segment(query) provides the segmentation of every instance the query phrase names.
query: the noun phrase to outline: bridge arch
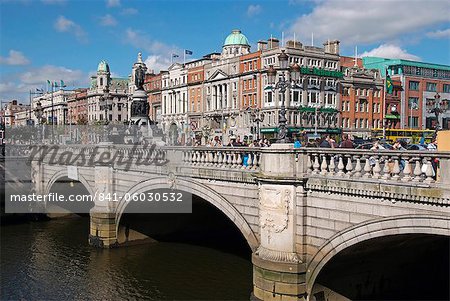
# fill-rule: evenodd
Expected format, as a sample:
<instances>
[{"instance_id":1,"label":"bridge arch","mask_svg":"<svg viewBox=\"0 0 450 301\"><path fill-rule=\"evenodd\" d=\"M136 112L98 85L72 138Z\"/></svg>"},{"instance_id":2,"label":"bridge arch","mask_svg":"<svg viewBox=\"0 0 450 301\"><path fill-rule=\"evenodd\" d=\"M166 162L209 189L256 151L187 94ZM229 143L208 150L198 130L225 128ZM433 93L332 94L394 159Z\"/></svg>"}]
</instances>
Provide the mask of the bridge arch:
<instances>
[{"instance_id":1,"label":"bridge arch","mask_svg":"<svg viewBox=\"0 0 450 301\"><path fill-rule=\"evenodd\" d=\"M49 194L52 187L55 182L64 177L68 177L67 169L63 169L53 174L51 178L45 183L44 192L45 194ZM80 174L78 174L78 181L82 183L89 193L92 197L95 193L95 192L89 184L87 180Z\"/></svg>"},{"instance_id":2,"label":"bridge arch","mask_svg":"<svg viewBox=\"0 0 450 301\"><path fill-rule=\"evenodd\" d=\"M225 214L235 225L239 230L246 240L252 251L255 251L259 245L258 239L248 223L239 211L228 201L221 195L211 188L203 184L191 179L186 179L176 178L176 189L187 192L202 198ZM143 181L139 183L126 192L129 195L142 193L146 191L158 189L170 189L172 184L168 182L168 177L157 177ZM118 204L116 212L116 233L118 230L120 220L128 203L123 200Z\"/></svg>"},{"instance_id":3,"label":"bridge arch","mask_svg":"<svg viewBox=\"0 0 450 301\"><path fill-rule=\"evenodd\" d=\"M433 215L404 215L368 221L346 229L336 234L320 247L318 251L313 257L307 269L306 280L308 297L311 294L316 280L320 272L331 259L340 252L345 249L364 241L375 238L392 235L409 234L431 234L445 236L450 236L450 227L448 227L450 220L447 216Z\"/></svg>"}]
</instances>

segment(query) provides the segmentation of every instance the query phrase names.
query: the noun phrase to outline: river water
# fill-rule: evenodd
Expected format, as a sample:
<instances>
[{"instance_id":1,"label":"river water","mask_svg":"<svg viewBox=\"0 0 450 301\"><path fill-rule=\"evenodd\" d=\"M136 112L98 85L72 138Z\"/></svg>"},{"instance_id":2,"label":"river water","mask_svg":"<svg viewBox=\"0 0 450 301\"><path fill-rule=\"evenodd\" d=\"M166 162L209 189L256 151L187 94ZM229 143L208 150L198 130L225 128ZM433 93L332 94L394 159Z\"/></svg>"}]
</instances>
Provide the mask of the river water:
<instances>
[{"instance_id":1,"label":"river water","mask_svg":"<svg viewBox=\"0 0 450 301\"><path fill-rule=\"evenodd\" d=\"M1 300L62 300L66 299L89 300L146 299L150 300L173 299L184 300L189 299L248 300L252 289L252 265L249 259L242 256L212 248L184 243L164 242L105 250L94 249L88 245L89 218L58 219L46 222L31 222L1 227Z\"/></svg>"}]
</instances>

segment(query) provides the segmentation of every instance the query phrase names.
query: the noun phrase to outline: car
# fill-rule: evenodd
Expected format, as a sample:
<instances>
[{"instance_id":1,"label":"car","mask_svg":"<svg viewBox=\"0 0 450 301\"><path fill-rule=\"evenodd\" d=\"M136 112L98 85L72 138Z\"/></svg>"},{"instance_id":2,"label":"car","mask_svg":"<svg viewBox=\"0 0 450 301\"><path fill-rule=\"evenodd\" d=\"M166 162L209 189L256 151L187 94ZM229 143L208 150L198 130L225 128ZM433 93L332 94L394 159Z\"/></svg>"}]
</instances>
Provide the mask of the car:
<instances>
[{"instance_id":1,"label":"car","mask_svg":"<svg viewBox=\"0 0 450 301\"><path fill-rule=\"evenodd\" d=\"M360 149L369 150L373 147L374 143L370 142L372 143L365 143L357 146L356 149ZM384 148L384 149L391 150L393 149L393 146L387 143L380 143L378 144Z\"/></svg>"},{"instance_id":2,"label":"car","mask_svg":"<svg viewBox=\"0 0 450 301\"><path fill-rule=\"evenodd\" d=\"M406 147L407 150L420 151L427 150L427 146L426 145L416 144L411 144Z\"/></svg>"}]
</instances>

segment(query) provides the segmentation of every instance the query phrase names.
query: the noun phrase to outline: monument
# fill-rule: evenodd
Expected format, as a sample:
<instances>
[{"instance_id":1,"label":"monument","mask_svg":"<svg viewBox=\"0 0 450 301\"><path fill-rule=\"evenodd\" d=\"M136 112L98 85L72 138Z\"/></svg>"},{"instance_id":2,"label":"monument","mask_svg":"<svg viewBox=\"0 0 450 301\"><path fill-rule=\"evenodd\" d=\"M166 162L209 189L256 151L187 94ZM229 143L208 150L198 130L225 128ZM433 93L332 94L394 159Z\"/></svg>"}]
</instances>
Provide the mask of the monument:
<instances>
[{"instance_id":1,"label":"monument","mask_svg":"<svg viewBox=\"0 0 450 301\"><path fill-rule=\"evenodd\" d=\"M133 66L133 78L135 87L134 91L132 95L131 112L130 121L130 133L133 136L132 141L133 143L152 140L152 130L150 126L150 120L148 116L149 109L149 105L147 99L147 94L143 87L147 68L145 64L142 60L142 55L139 51L137 61Z\"/></svg>"}]
</instances>

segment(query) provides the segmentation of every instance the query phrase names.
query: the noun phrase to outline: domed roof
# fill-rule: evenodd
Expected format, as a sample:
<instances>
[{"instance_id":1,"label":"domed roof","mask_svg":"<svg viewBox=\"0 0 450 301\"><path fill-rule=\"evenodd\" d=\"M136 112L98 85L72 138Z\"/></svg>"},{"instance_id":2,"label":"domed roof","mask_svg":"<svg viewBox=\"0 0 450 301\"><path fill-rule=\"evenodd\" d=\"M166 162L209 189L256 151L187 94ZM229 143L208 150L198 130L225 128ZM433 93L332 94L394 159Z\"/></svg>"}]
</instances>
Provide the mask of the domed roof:
<instances>
[{"instance_id":1,"label":"domed roof","mask_svg":"<svg viewBox=\"0 0 450 301\"><path fill-rule=\"evenodd\" d=\"M97 72L110 72L109 66L107 62L104 60L102 60L98 65Z\"/></svg>"},{"instance_id":2,"label":"domed roof","mask_svg":"<svg viewBox=\"0 0 450 301\"><path fill-rule=\"evenodd\" d=\"M250 46L250 45L247 38L244 34L242 34L240 30L233 30L231 34L226 37L228 38L226 38L223 46L232 45L243 45Z\"/></svg>"}]
</instances>

